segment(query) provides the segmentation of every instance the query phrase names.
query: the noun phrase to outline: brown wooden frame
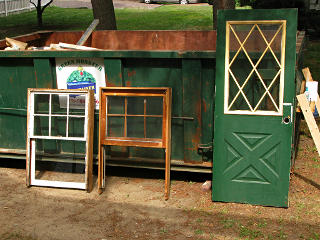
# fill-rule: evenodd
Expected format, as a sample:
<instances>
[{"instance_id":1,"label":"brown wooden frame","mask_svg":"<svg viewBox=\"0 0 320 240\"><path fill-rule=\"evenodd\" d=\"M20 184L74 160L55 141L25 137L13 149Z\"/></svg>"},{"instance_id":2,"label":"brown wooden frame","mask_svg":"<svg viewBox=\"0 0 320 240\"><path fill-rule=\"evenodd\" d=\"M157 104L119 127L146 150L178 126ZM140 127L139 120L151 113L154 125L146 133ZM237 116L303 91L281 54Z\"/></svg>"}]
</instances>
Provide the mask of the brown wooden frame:
<instances>
[{"instance_id":1,"label":"brown wooden frame","mask_svg":"<svg viewBox=\"0 0 320 240\"><path fill-rule=\"evenodd\" d=\"M99 135L98 172L98 189L99 193L102 193L104 186L104 177L105 161L104 146L110 145L125 146L160 148L165 149L165 199L169 199L170 185L170 169L171 147L171 88L154 88L132 87L102 87L100 91ZM107 102L106 100L108 96L129 97L163 97L163 114L155 117L162 117L162 138L132 138L124 136L124 137L106 137L107 119ZM133 116L154 117L151 115L146 115L145 110L143 115L135 115ZM131 116L125 112L125 116ZM112 116L116 116L114 113Z\"/></svg>"}]
</instances>

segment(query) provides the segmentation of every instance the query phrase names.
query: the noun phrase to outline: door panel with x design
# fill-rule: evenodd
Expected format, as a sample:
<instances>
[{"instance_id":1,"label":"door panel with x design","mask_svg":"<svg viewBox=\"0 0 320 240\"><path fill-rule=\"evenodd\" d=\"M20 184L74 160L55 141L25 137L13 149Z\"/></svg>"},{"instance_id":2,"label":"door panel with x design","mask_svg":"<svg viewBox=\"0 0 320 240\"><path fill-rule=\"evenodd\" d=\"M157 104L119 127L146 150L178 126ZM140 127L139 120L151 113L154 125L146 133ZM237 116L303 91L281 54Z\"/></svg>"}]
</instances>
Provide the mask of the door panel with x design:
<instances>
[{"instance_id":1,"label":"door panel with x design","mask_svg":"<svg viewBox=\"0 0 320 240\"><path fill-rule=\"evenodd\" d=\"M225 141L225 166L223 166L223 176L229 181L242 183L265 184L272 184L279 181L279 175L280 161L279 161L281 146L281 141L270 133L242 132L230 132Z\"/></svg>"}]
</instances>

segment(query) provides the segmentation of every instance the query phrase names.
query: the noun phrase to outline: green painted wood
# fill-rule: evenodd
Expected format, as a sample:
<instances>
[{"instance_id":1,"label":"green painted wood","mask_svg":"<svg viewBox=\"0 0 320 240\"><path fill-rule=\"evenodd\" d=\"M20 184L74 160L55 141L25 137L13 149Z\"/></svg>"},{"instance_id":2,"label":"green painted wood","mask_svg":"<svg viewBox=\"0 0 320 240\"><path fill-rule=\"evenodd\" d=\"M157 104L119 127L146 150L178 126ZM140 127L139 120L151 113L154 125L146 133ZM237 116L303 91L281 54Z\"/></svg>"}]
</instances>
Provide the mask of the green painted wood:
<instances>
[{"instance_id":1,"label":"green painted wood","mask_svg":"<svg viewBox=\"0 0 320 240\"><path fill-rule=\"evenodd\" d=\"M213 114L214 110L215 94L215 89L214 91L215 83L215 60L214 59L210 60L201 62L202 67L201 78L202 78L201 85L201 130L202 134L201 141L202 146L208 147L213 145L213 128L214 124L213 119L214 121ZM202 159L204 161L212 161L212 149L204 149Z\"/></svg>"},{"instance_id":2,"label":"green painted wood","mask_svg":"<svg viewBox=\"0 0 320 240\"><path fill-rule=\"evenodd\" d=\"M37 88L53 88L53 75L52 66L50 62L50 59L46 58L45 59L39 58L34 58L33 60L35 73L36 87Z\"/></svg>"},{"instance_id":3,"label":"green painted wood","mask_svg":"<svg viewBox=\"0 0 320 240\"><path fill-rule=\"evenodd\" d=\"M201 60L182 60L182 71L183 105L183 116L193 118L193 120L184 120L184 161L186 162L201 161L201 156L197 152L198 146L201 142L201 137L202 113L201 109L202 104L201 91L202 84L201 77Z\"/></svg>"},{"instance_id":4,"label":"green painted wood","mask_svg":"<svg viewBox=\"0 0 320 240\"><path fill-rule=\"evenodd\" d=\"M293 123L290 123L286 125L282 123L282 116L266 116L228 115L224 114L224 89L225 63L226 21L231 20L287 20L285 64L285 76L284 103L295 103L295 57L297 13L297 9L279 9L275 10L245 10L237 11L231 10L219 11L218 20L218 27L216 75L216 92L214 118L214 141L212 201L236 202L283 207L288 207L288 198L289 180Z\"/></svg>"},{"instance_id":5,"label":"green painted wood","mask_svg":"<svg viewBox=\"0 0 320 240\"><path fill-rule=\"evenodd\" d=\"M116 87L123 86L123 68L121 59L104 59L105 70L106 82L106 86L109 87Z\"/></svg>"},{"instance_id":6,"label":"green painted wood","mask_svg":"<svg viewBox=\"0 0 320 240\"><path fill-rule=\"evenodd\" d=\"M1 148L19 150L25 150L26 128L26 123L27 93L26 89L29 87L35 87L35 77L33 63L32 59L21 59L19 58L13 59L0 58L1 85L0 92L0 138Z\"/></svg>"}]
</instances>

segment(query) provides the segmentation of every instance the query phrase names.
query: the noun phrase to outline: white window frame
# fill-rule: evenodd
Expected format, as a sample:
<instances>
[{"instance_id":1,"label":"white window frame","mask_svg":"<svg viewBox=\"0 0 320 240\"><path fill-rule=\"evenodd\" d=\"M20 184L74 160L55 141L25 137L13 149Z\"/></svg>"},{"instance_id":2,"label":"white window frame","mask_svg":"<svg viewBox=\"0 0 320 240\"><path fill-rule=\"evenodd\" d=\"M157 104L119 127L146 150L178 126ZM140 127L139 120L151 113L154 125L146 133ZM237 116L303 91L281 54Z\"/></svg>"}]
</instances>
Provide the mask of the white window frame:
<instances>
[{"instance_id":1,"label":"white window frame","mask_svg":"<svg viewBox=\"0 0 320 240\"><path fill-rule=\"evenodd\" d=\"M60 188L83 189L89 192L92 190L92 158L93 153L92 149L93 143L94 96L93 90L79 90L35 89L30 88L28 91L28 102L27 125L27 147L26 151L27 169L27 186L35 186L56 187ZM85 160L85 178L83 182L71 182L47 180L36 179L35 174L36 141L38 139L70 141L76 141L85 142L86 147ZM66 106L67 110L66 114L52 114L51 107L51 103L52 95L67 96L77 94L85 96L85 111L84 115L70 115L69 112L70 106L69 97L67 97L67 104ZM84 133L82 137L69 137L68 135L69 117L74 118L84 118ZM66 126L66 136L51 136L51 121L52 117L67 117ZM39 136L34 134L34 116L44 116L49 118L49 128L48 135L44 136L44 135ZM49 109L48 114L35 114L34 108L35 104L35 95L40 95L42 94L49 95Z\"/></svg>"}]
</instances>

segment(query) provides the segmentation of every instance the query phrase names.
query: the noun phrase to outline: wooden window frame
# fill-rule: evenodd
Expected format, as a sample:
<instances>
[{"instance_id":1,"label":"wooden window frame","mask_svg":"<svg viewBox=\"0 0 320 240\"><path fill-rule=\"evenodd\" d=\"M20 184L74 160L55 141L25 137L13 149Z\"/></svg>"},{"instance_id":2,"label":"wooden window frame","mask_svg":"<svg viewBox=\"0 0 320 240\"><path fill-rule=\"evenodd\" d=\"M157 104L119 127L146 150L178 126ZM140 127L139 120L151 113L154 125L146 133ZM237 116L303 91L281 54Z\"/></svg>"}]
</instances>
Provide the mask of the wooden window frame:
<instances>
[{"instance_id":1,"label":"wooden window frame","mask_svg":"<svg viewBox=\"0 0 320 240\"><path fill-rule=\"evenodd\" d=\"M160 148L165 149L165 199L169 199L170 185L170 169L171 147L171 88L165 88L167 87L159 88L155 87L151 88L137 87L101 87L100 91L99 136L99 151L98 156L99 160L98 169L98 190L101 194L105 186L105 151L104 146L112 145L132 147ZM124 136L125 137L108 137L106 133L107 125L107 96L130 97L162 97L163 101L162 124L162 138L132 138ZM140 116L148 117L145 112ZM126 123L124 123L124 124L126 128Z\"/></svg>"},{"instance_id":2,"label":"wooden window frame","mask_svg":"<svg viewBox=\"0 0 320 240\"><path fill-rule=\"evenodd\" d=\"M39 89L29 88L28 91L27 133L26 156L26 186L36 186L53 187L77 189L83 189L90 193L93 184L92 179L93 151L92 146L93 148L94 106L94 94L93 90L75 90ZM38 139L70 141L76 141L85 142L86 146L85 161L85 177L84 182L71 182L47 180L35 179L35 162L36 140ZM84 95L86 99L85 111L84 115L79 116L75 115L69 115L69 100L67 103L67 114L59 114L59 116L64 116L67 118L76 116L77 117L84 117L84 132L83 137L68 137L68 121L67 119L66 127L66 136L51 136L50 131L48 135L42 135L40 136L34 135L34 117L38 115L34 113L35 100L34 95L46 94L50 96L54 95L64 96L78 94ZM49 106L49 113L39 115L48 117L49 121L49 128L50 126L50 118L54 117L54 114L51 114L51 107ZM49 105L52 98L49 96Z\"/></svg>"}]
</instances>

